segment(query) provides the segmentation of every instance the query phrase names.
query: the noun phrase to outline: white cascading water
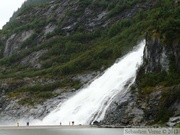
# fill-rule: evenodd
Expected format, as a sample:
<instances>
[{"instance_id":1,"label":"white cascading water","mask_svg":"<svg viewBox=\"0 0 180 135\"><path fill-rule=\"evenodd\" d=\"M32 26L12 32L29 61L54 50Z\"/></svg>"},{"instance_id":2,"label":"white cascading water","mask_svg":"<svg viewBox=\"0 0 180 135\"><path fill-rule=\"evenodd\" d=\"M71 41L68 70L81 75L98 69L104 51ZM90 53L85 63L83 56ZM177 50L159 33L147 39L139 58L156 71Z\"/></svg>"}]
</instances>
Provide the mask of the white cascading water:
<instances>
[{"instance_id":1,"label":"white cascading water","mask_svg":"<svg viewBox=\"0 0 180 135\"><path fill-rule=\"evenodd\" d=\"M125 89L127 89L127 84L129 85L133 83L135 79L137 70L142 61L143 52L145 44L145 40L143 40L135 49L126 55L116 63L106 70L104 74L98 78L93 81L88 87L84 88L79 92L67 100L50 113L42 120L41 124L52 125L59 124L60 122L64 125L68 125L70 121L71 122L74 121L75 125L84 124L90 124L91 122L96 120L99 121L103 119L105 115L105 113L108 107L113 100L114 97L119 93Z\"/></svg>"}]
</instances>

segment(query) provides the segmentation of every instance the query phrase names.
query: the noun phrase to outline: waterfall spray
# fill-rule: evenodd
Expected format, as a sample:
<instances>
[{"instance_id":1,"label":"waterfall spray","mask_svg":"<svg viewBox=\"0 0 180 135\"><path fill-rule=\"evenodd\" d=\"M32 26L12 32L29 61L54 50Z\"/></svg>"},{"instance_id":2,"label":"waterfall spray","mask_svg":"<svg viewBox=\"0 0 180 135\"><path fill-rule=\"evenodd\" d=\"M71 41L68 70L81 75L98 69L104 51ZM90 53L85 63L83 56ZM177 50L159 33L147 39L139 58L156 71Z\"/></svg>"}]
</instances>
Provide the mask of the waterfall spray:
<instances>
[{"instance_id":1,"label":"waterfall spray","mask_svg":"<svg viewBox=\"0 0 180 135\"><path fill-rule=\"evenodd\" d=\"M105 71L103 75L93 81L88 87L84 88L83 89L60 105L54 110L50 113L42 120L41 124L45 124L49 125L53 124L59 124L60 122L64 125L68 125L70 121L74 121L76 125L77 124L90 124L91 122L96 120L99 121L103 119L105 115L105 113L110 104L113 100L115 96L126 89L128 89L135 79L137 70L142 61L143 52L145 44L145 40L143 40L135 49L126 55L113 65Z\"/></svg>"}]
</instances>

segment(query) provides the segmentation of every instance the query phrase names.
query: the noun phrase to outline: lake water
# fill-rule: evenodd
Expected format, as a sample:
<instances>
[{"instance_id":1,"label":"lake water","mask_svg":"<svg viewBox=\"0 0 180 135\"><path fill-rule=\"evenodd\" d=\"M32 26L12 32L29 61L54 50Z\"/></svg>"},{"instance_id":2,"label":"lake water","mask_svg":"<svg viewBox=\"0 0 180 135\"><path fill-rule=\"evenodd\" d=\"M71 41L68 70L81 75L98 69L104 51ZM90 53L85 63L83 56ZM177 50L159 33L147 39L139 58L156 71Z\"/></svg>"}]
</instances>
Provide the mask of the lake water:
<instances>
[{"instance_id":1,"label":"lake water","mask_svg":"<svg viewBox=\"0 0 180 135\"><path fill-rule=\"evenodd\" d=\"M65 128L66 129L60 128L51 128L47 129L49 128L43 129L44 128L40 129L0 129L0 135L123 135L123 129L119 129L117 128L118 129L114 128L116 129L110 128L76 128L71 129Z\"/></svg>"},{"instance_id":2,"label":"lake water","mask_svg":"<svg viewBox=\"0 0 180 135\"><path fill-rule=\"evenodd\" d=\"M25 127L6 127L4 128L0 127L0 135L180 135L180 128L140 128L100 128L94 128L88 127L90 128L78 127L80 128L74 127L54 127L27 127L23 126Z\"/></svg>"}]
</instances>

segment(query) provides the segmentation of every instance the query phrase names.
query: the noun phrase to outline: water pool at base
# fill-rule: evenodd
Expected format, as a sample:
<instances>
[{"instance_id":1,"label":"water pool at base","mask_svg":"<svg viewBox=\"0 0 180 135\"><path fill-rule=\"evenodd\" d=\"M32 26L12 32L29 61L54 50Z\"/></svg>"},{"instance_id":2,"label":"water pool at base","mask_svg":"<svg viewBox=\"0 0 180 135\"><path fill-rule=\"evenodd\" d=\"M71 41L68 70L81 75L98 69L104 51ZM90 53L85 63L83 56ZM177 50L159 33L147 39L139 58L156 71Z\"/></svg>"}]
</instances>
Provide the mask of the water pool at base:
<instances>
[{"instance_id":1,"label":"water pool at base","mask_svg":"<svg viewBox=\"0 0 180 135\"><path fill-rule=\"evenodd\" d=\"M70 129L55 128L49 129L51 128L47 129L49 128L45 129L0 129L0 135L123 135L123 129L115 128L116 129L112 128L86 128L78 129L80 128Z\"/></svg>"}]
</instances>

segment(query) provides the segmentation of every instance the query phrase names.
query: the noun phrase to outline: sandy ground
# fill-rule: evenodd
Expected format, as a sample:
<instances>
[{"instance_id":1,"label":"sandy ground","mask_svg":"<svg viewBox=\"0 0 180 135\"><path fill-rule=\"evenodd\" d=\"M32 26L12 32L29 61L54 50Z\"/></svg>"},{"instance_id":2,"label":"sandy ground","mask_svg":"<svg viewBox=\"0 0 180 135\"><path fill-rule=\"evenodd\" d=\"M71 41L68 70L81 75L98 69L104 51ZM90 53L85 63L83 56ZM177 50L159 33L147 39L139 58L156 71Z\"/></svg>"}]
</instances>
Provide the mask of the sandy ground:
<instances>
[{"instance_id":1,"label":"sandy ground","mask_svg":"<svg viewBox=\"0 0 180 135\"><path fill-rule=\"evenodd\" d=\"M37 125L33 126L30 126L32 125L28 126L0 126L0 130L3 129L36 129L51 128L96 128L96 126L84 125L46 125L40 126L42 125L38 126Z\"/></svg>"}]
</instances>

